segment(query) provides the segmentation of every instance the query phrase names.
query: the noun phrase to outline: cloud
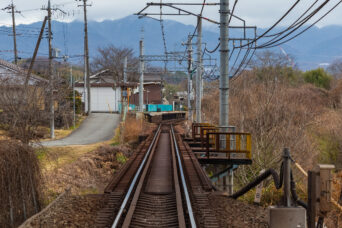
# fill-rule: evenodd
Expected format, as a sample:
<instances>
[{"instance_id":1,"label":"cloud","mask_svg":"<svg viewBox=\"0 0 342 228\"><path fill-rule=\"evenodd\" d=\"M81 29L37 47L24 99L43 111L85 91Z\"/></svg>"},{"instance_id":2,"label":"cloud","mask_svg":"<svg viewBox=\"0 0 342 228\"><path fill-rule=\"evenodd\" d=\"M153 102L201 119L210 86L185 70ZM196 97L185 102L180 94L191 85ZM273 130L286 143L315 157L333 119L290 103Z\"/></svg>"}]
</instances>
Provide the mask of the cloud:
<instances>
[{"instance_id":1,"label":"cloud","mask_svg":"<svg viewBox=\"0 0 342 228\"><path fill-rule=\"evenodd\" d=\"M265 28L274 24L297 0L260 0L256 1L246 0L239 0L235 13L246 20L247 24ZM88 0L92 5L88 10L88 16L89 20L93 20L100 21L108 19L110 20L117 19L133 14L144 8L147 2L151 2L153 0ZM17 15L16 20L18 24L24 23L26 24L42 20L47 12L39 9L44 5L47 6L47 0L14 0L14 4L16 5L18 10L22 11L23 16ZM67 21L78 20L83 20L83 12L81 7L76 7L81 2L73 0L52 0L52 5L56 5L70 14L67 16L62 16L59 12L54 13L54 19ZM294 10L284 21L281 25L286 25L290 24L301 14L308 8L312 1L301 1ZM317 25L321 26L337 24L341 26L342 22L339 16L342 12L342 3L341 6L328 15L323 21ZM204 12L204 16L219 21L219 6L206 6ZM176 20L186 24L195 24L196 20L193 16L179 17L180 16L167 17L165 18ZM4 11L0 13L0 19L3 24L11 25L11 19L10 15ZM183 8L196 13L200 12L201 6L184 6ZM338 0L331 0L322 12L326 12L332 5L338 2ZM196 3L201 2L201 0L187 0L188 3ZM159 12L159 7L151 8L150 12ZM8 4L3 1L0 6L2 8L9 4L11 0L8 0ZM180 2L177 0L166 0L163 2ZM207 2L219 2L219 0L207 0ZM206 22L204 26L216 26ZM324 0L320 0L317 4L321 4ZM234 1L230 0L231 7ZM163 12L169 12L165 8ZM157 0L154 2L160 2Z\"/></svg>"}]
</instances>

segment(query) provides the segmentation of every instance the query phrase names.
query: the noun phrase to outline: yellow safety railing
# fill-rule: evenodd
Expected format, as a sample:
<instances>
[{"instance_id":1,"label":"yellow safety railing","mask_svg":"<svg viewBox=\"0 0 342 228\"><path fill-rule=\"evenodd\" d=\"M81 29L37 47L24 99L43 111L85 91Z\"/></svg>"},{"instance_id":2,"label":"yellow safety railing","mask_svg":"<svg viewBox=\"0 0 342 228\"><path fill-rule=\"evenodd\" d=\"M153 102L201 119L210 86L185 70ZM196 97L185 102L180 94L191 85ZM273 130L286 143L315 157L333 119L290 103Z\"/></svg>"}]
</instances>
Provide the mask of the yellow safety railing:
<instances>
[{"instance_id":1,"label":"yellow safety railing","mask_svg":"<svg viewBox=\"0 0 342 228\"><path fill-rule=\"evenodd\" d=\"M206 127L201 127L200 129L200 133L201 143L202 147L205 147L205 143L207 142L206 136L207 138L207 133L212 132L219 132L219 128L215 126L204 126Z\"/></svg>"},{"instance_id":2,"label":"yellow safety railing","mask_svg":"<svg viewBox=\"0 0 342 228\"><path fill-rule=\"evenodd\" d=\"M192 128L192 138L195 139L199 137L200 137L200 129L204 127L212 127L214 126L208 123L193 123Z\"/></svg>"},{"instance_id":3,"label":"yellow safety railing","mask_svg":"<svg viewBox=\"0 0 342 228\"><path fill-rule=\"evenodd\" d=\"M202 148L204 145L206 148L206 155L209 159L213 153L217 154L218 153L225 153L227 158L232 159L252 159L252 142L250 133L239 133L217 132L210 132L209 129L206 132L206 143L202 144Z\"/></svg>"}]
</instances>

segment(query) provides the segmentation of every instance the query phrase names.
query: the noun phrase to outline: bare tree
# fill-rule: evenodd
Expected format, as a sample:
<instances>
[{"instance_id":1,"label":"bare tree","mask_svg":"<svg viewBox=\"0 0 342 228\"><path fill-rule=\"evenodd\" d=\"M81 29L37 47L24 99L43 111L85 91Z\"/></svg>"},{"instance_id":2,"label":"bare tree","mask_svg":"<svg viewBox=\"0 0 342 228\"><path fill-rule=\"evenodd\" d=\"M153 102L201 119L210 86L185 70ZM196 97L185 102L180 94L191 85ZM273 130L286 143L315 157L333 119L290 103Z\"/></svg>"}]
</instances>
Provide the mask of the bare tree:
<instances>
[{"instance_id":1,"label":"bare tree","mask_svg":"<svg viewBox=\"0 0 342 228\"><path fill-rule=\"evenodd\" d=\"M258 53L251 63L250 65L258 79L262 81L270 83L270 82L275 81L289 83L287 82L296 83L303 81L300 76L300 71L296 67L292 67L290 61L284 54L280 53L273 52L267 51L263 51L265 52Z\"/></svg>"},{"instance_id":2,"label":"bare tree","mask_svg":"<svg viewBox=\"0 0 342 228\"><path fill-rule=\"evenodd\" d=\"M342 60L336 60L328 67L327 71L333 75L335 79L339 79L342 78Z\"/></svg>"},{"instance_id":3,"label":"bare tree","mask_svg":"<svg viewBox=\"0 0 342 228\"><path fill-rule=\"evenodd\" d=\"M135 58L133 49L127 48L118 48L111 44L104 47L98 48L98 56L94 57L91 65L93 72L102 70L109 69L113 75L115 81L119 81L123 79L123 71L124 57L128 57L128 68L132 70L133 69L137 71L138 67L139 60L136 56ZM135 74L130 73L128 76L128 81L137 81L137 78Z\"/></svg>"},{"instance_id":4,"label":"bare tree","mask_svg":"<svg viewBox=\"0 0 342 228\"><path fill-rule=\"evenodd\" d=\"M48 93L48 84L44 80L34 84L31 83L25 91L21 78L23 77L19 76L15 79L11 78L4 78L0 79L0 123L7 128L9 133L12 138L15 138L27 144L32 140L38 139L43 136L40 132L41 126L48 126L49 115L47 95ZM56 80L56 85L54 95L56 114L55 118L57 127L67 126L71 124L72 118L70 99L68 101L69 89L70 91L69 85L61 78Z\"/></svg>"}]
</instances>

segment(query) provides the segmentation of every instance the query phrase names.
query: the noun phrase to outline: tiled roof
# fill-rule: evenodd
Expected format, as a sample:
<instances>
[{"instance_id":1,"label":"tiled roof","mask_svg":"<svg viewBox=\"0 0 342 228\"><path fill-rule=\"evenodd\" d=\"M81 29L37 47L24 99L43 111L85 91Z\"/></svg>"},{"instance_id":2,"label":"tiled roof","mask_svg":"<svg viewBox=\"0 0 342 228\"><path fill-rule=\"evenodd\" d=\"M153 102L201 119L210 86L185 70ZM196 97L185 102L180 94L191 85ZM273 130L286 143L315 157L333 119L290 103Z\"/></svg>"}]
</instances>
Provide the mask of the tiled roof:
<instances>
[{"instance_id":1,"label":"tiled roof","mask_svg":"<svg viewBox=\"0 0 342 228\"><path fill-rule=\"evenodd\" d=\"M15 76L24 77L26 77L27 73L26 71L25 71L20 67L16 65L1 59L0 60L0 68L4 68L15 73ZM33 79L39 82L46 82L49 81L45 79L33 74L30 75L31 79Z\"/></svg>"}]
</instances>

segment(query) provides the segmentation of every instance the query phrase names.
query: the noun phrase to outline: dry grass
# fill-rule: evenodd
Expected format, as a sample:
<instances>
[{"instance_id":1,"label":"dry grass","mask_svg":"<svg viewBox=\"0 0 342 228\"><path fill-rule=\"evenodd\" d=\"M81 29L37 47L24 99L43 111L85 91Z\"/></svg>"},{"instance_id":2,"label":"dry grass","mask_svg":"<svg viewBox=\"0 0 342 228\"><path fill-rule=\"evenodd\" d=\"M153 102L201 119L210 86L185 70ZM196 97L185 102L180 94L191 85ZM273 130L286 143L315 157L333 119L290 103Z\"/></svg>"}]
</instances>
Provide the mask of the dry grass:
<instances>
[{"instance_id":1,"label":"dry grass","mask_svg":"<svg viewBox=\"0 0 342 228\"><path fill-rule=\"evenodd\" d=\"M149 123L147 122L143 119L136 118L135 116L128 116L126 119L125 123L120 128L120 143L128 143L133 144L139 141L139 136L144 135L150 135L155 127L155 124Z\"/></svg>"},{"instance_id":2,"label":"dry grass","mask_svg":"<svg viewBox=\"0 0 342 228\"><path fill-rule=\"evenodd\" d=\"M6 140L10 139L8 136L8 132L4 130L0 130L0 140Z\"/></svg>"},{"instance_id":3,"label":"dry grass","mask_svg":"<svg viewBox=\"0 0 342 228\"><path fill-rule=\"evenodd\" d=\"M101 146L107 145L111 142L109 140L108 142L104 142L95 144L87 145L77 145L60 147L56 147L42 148L37 151L42 166L42 170L46 171L50 171L57 168L57 169L69 164L73 162L83 155L92 151Z\"/></svg>"},{"instance_id":4,"label":"dry grass","mask_svg":"<svg viewBox=\"0 0 342 228\"><path fill-rule=\"evenodd\" d=\"M279 83L265 83L253 81L253 77L234 81L230 94L230 124L237 127L237 131L248 132L252 133L253 143L253 165L240 168L238 177L241 185L243 185L247 183L259 173L262 169L273 168L279 168L279 161L284 147L289 148L294 159L300 163L305 168L312 167L319 153L318 146L311 133L319 121L317 119L322 113L329 109L327 105L329 102L327 92L312 86L306 85L296 88ZM213 113L218 113L219 102L217 89L214 89L203 101L203 110L205 114L205 121L218 124L218 114L213 116Z\"/></svg>"},{"instance_id":5,"label":"dry grass","mask_svg":"<svg viewBox=\"0 0 342 228\"><path fill-rule=\"evenodd\" d=\"M261 169L270 168L279 169L282 150L285 146L290 148L292 157L306 170L310 170L318 163L335 163L337 153L342 153L342 101L341 96L342 86L330 91L317 88L311 85L301 84L295 86L275 81L260 81L254 80L253 75L245 75L246 78L240 77L231 84L230 97L230 124L236 126L238 131L251 132L253 141L253 164L249 166L240 166L236 174L236 185L238 189L247 183L257 175ZM218 125L219 92L215 81L211 89L207 89L207 95L203 100L204 121ZM306 199L306 184L307 180L295 171L295 177L297 181L297 190L301 198ZM263 198L264 206L271 203L276 192L266 185ZM342 175L336 177L334 186L335 192L335 200L341 189ZM328 227L339 227L336 222L339 215L335 213L335 217L331 221L335 220L335 226ZM246 200L252 199L253 194L248 194Z\"/></svg>"},{"instance_id":6,"label":"dry grass","mask_svg":"<svg viewBox=\"0 0 342 228\"><path fill-rule=\"evenodd\" d=\"M122 138L124 142L133 142L137 141L139 136L142 132L143 126L143 121L142 119L138 119L134 117L128 116L126 119L124 126L122 129Z\"/></svg>"},{"instance_id":7,"label":"dry grass","mask_svg":"<svg viewBox=\"0 0 342 228\"><path fill-rule=\"evenodd\" d=\"M42 184L38 160L32 148L17 141L11 141L8 140L4 141L0 141L0 210L0 227L15 227L24 221L24 220L40 210L41 194L41 184Z\"/></svg>"},{"instance_id":8,"label":"dry grass","mask_svg":"<svg viewBox=\"0 0 342 228\"><path fill-rule=\"evenodd\" d=\"M131 154L129 146L112 146L107 143L103 143L76 149L75 147L71 147L54 149L54 152L59 155L54 162L46 163L46 170L43 175L46 182L46 190L48 202L52 200L66 188L71 187L73 193L82 195L91 194L102 193L105 187L115 170L125 163L127 158L125 158Z\"/></svg>"},{"instance_id":9,"label":"dry grass","mask_svg":"<svg viewBox=\"0 0 342 228\"><path fill-rule=\"evenodd\" d=\"M342 227L342 211L337 208L334 206L333 205L333 210L329 213L327 219L325 220L327 227L332 228L339 227L337 228ZM340 195L342 192L342 172L340 172L335 174L334 173L333 183L332 181L333 187L333 193L332 197L338 202L341 204L340 200L339 202L340 196Z\"/></svg>"}]
</instances>

